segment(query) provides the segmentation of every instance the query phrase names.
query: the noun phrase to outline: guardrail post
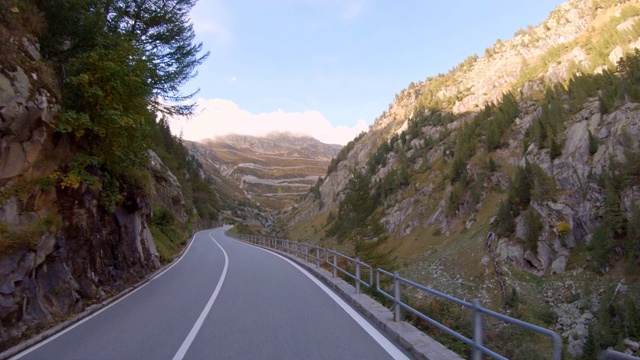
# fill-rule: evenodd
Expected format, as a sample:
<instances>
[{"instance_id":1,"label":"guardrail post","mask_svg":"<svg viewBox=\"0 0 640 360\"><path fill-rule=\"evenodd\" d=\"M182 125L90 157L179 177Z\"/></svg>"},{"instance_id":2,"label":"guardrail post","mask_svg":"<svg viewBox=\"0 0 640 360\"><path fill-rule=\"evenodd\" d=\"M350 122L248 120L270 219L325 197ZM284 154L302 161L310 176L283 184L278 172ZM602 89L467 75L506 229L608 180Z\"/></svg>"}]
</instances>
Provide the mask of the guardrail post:
<instances>
[{"instance_id":1,"label":"guardrail post","mask_svg":"<svg viewBox=\"0 0 640 360\"><path fill-rule=\"evenodd\" d=\"M355 278L356 283L356 287L355 285L356 290L356 294L359 294L360 292L360 261L358 257L356 257L355 271L355 275L356 279Z\"/></svg>"},{"instance_id":2,"label":"guardrail post","mask_svg":"<svg viewBox=\"0 0 640 360\"><path fill-rule=\"evenodd\" d=\"M370 267L369 270L369 282L370 286L373 286L373 271L374 271L373 267Z\"/></svg>"},{"instance_id":3,"label":"guardrail post","mask_svg":"<svg viewBox=\"0 0 640 360\"><path fill-rule=\"evenodd\" d=\"M483 328L483 318L482 314L478 309L482 307L482 302L478 299L474 299L472 302L473 306L472 313L472 330L473 334L474 348L472 351L472 360L482 360L483 356L482 351L477 347L483 345L483 339L484 335Z\"/></svg>"},{"instance_id":4,"label":"guardrail post","mask_svg":"<svg viewBox=\"0 0 640 360\"><path fill-rule=\"evenodd\" d=\"M308 244L306 243L304 243L304 256L305 262L308 262Z\"/></svg>"},{"instance_id":5,"label":"guardrail post","mask_svg":"<svg viewBox=\"0 0 640 360\"><path fill-rule=\"evenodd\" d=\"M316 246L316 268L320 268L320 248Z\"/></svg>"},{"instance_id":6,"label":"guardrail post","mask_svg":"<svg viewBox=\"0 0 640 360\"><path fill-rule=\"evenodd\" d=\"M401 312L400 303L401 296L400 285L399 274L396 270L396 272L394 272L394 321L400 321Z\"/></svg>"},{"instance_id":7,"label":"guardrail post","mask_svg":"<svg viewBox=\"0 0 640 360\"><path fill-rule=\"evenodd\" d=\"M337 258L336 253L334 248L333 251L333 278L336 278L337 276Z\"/></svg>"}]
</instances>

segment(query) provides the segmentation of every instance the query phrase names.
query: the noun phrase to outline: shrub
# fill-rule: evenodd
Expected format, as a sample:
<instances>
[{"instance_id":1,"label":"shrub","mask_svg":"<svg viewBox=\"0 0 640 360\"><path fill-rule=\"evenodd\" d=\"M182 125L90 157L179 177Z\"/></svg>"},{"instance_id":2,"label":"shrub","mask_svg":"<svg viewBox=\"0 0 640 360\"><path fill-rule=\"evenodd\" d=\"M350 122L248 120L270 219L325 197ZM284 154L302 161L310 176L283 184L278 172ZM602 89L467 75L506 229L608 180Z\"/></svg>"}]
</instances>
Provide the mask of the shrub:
<instances>
[{"instance_id":1,"label":"shrub","mask_svg":"<svg viewBox=\"0 0 640 360\"><path fill-rule=\"evenodd\" d=\"M598 139L594 136L590 130L588 132L588 146L589 152L592 156L593 155L597 152L599 144L598 143Z\"/></svg>"},{"instance_id":2,"label":"shrub","mask_svg":"<svg viewBox=\"0 0 640 360\"><path fill-rule=\"evenodd\" d=\"M565 236L569 233L571 229L569 224L568 223L564 221L560 221L556 226L557 231L560 236Z\"/></svg>"}]
</instances>

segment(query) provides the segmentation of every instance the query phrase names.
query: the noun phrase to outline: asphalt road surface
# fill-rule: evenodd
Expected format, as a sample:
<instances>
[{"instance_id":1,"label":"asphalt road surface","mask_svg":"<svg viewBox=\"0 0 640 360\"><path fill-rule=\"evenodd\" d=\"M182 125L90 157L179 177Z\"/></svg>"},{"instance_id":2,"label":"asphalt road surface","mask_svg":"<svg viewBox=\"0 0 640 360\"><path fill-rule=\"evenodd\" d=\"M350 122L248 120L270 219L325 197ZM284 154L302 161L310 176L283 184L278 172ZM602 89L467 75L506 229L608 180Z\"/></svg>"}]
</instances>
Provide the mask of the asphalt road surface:
<instances>
[{"instance_id":1,"label":"asphalt road surface","mask_svg":"<svg viewBox=\"0 0 640 360\"><path fill-rule=\"evenodd\" d=\"M183 257L167 270L142 287L101 311L13 358L19 359L229 359L407 359L404 354L339 298L305 271L283 257L225 236L223 228L198 232Z\"/></svg>"}]
</instances>

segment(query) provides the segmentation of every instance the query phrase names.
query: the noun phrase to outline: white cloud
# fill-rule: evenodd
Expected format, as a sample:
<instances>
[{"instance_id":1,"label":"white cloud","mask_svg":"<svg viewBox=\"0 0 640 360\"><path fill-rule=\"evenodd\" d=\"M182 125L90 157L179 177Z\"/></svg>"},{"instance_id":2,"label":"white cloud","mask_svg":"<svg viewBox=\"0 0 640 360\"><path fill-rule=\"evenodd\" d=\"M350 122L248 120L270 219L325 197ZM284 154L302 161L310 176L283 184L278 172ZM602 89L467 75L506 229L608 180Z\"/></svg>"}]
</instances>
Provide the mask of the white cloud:
<instances>
[{"instance_id":1,"label":"white cloud","mask_svg":"<svg viewBox=\"0 0 640 360\"><path fill-rule=\"evenodd\" d=\"M234 76L230 78L229 77L228 84L232 84L236 82L237 81L237 77Z\"/></svg>"},{"instance_id":2,"label":"white cloud","mask_svg":"<svg viewBox=\"0 0 640 360\"><path fill-rule=\"evenodd\" d=\"M277 131L311 136L325 143L338 144L346 144L361 132L367 130L368 126L365 121L360 118L354 126L333 126L319 111L287 112L280 109L272 112L255 114L241 108L232 101L223 99L199 99L197 114L188 119L182 118L171 120L170 125L172 132L177 135L181 134L185 140L198 141L228 134L239 134L261 136Z\"/></svg>"}]
</instances>

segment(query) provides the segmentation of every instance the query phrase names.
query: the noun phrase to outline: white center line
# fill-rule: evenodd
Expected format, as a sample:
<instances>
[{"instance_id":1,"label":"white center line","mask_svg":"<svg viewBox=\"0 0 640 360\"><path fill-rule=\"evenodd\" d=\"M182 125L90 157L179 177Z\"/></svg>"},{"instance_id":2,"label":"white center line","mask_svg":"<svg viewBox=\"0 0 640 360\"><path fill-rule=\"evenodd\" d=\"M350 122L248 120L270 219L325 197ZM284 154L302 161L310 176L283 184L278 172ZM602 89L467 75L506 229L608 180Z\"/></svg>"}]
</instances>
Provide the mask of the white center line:
<instances>
[{"instance_id":1,"label":"white center line","mask_svg":"<svg viewBox=\"0 0 640 360\"><path fill-rule=\"evenodd\" d=\"M218 295L225 279L228 267L228 256L224 249L220 245L213 237L211 232L209 236L223 252L225 259L225 264L221 276L215 289L211 297L199 317L184 341L173 358L173 360L182 360L196 336Z\"/></svg>"}]
</instances>

